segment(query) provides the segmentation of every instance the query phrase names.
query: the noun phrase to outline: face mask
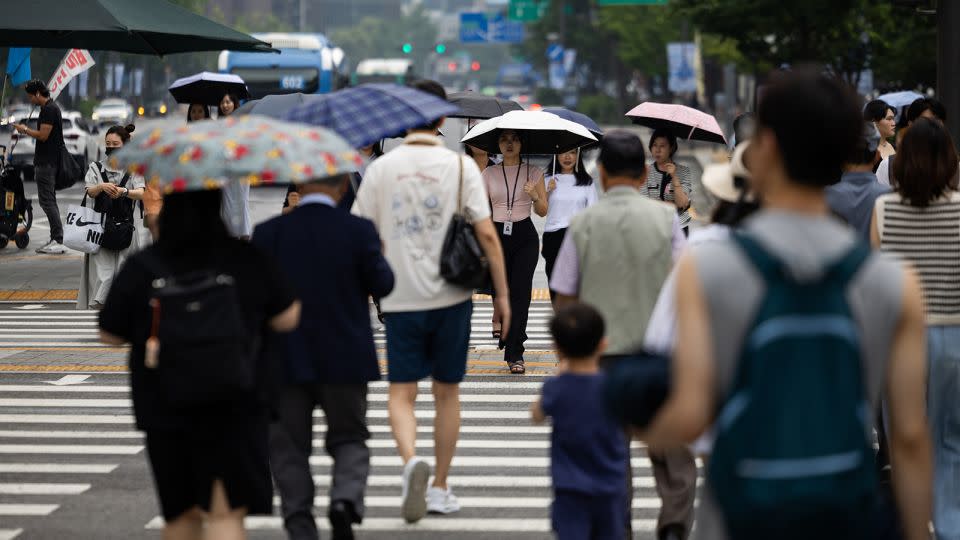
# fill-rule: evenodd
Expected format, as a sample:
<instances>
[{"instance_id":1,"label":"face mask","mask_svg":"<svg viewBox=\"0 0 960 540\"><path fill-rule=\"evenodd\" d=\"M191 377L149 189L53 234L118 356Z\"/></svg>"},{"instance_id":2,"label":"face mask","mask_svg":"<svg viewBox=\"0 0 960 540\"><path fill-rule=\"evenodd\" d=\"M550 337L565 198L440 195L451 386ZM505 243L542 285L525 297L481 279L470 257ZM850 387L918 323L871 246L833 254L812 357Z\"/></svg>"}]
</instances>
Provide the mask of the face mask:
<instances>
[{"instance_id":1,"label":"face mask","mask_svg":"<svg viewBox=\"0 0 960 540\"><path fill-rule=\"evenodd\" d=\"M110 156L118 150L121 148L119 147L106 147L105 150L105 154L106 156Z\"/></svg>"}]
</instances>

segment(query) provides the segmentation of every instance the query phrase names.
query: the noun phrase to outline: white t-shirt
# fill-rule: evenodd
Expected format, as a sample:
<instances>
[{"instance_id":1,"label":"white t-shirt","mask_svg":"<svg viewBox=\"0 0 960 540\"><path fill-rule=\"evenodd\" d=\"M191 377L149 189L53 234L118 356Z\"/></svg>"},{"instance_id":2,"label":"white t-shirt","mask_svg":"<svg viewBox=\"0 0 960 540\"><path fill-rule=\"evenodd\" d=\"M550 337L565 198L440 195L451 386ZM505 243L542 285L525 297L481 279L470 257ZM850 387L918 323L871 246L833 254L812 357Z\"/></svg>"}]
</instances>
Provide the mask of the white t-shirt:
<instances>
[{"instance_id":1,"label":"white t-shirt","mask_svg":"<svg viewBox=\"0 0 960 540\"><path fill-rule=\"evenodd\" d=\"M876 172L877 179L881 184L886 186L890 186L890 173L889 169L890 165L890 157L889 157L882 160Z\"/></svg>"},{"instance_id":2,"label":"white t-shirt","mask_svg":"<svg viewBox=\"0 0 960 540\"><path fill-rule=\"evenodd\" d=\"M489 202L479 169L473 160L447 149L439 138L423 134L414 134L407 137L404 143L376 160L367 167L352 210L354 214L371 220L377 228L385 247L385 256L395 274L396 282L393 292L381 301L383 312L424 311L452 306L470 299L473 291L449 284L439 274L439 264L443 241L452 218L458 207L459 171L458 160L463 166L463 181L462 204L469 221L474 223L490 217Z\"/></svg>"},{"instance_id":3,"label":"white t-shirt","mask_svg":"<svg viewBox=\"0 0 960 540\"><path fill-rule=\"evenodd\" d=\"M568 227L573 216L595 203L598 198L596 186L592 184L584 186L577 186L575 174L558 174L554 176L545 178L544 182L545 188L552 179L556 179L556 189L548 194L548 212L544 229L545 232L554 232Z\"/></svg>"}]
</instances>

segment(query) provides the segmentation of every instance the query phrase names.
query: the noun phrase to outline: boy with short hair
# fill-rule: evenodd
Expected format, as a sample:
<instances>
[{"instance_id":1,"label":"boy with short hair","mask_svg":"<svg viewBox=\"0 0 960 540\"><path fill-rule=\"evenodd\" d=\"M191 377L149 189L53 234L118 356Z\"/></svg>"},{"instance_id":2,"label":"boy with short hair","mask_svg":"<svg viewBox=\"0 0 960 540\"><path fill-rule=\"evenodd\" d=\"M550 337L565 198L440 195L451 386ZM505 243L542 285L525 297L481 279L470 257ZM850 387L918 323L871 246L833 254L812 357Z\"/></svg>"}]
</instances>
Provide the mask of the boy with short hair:
<instances>
[{"instance_id":1,"label":"boy with short hair","mask_svg":"<svg viewBox=\"0 0 960 540\"><path fill-rule=\"evenodd\" d=\"M560 360L560 373L543 384L542 398L531 406L533 422L542 423L549 415L553 420L551 455L551 471L555 497L552 509L552 526L559 540L595 538L618 540L623 538L627 516L625 485L627 446L622 427L605 411L602 395L604 377L599 370L599 361L606 348L604 320L597 310L587 304L575 303L560 310L552 320L550 328Z\"/></svg>"}]
</instances>

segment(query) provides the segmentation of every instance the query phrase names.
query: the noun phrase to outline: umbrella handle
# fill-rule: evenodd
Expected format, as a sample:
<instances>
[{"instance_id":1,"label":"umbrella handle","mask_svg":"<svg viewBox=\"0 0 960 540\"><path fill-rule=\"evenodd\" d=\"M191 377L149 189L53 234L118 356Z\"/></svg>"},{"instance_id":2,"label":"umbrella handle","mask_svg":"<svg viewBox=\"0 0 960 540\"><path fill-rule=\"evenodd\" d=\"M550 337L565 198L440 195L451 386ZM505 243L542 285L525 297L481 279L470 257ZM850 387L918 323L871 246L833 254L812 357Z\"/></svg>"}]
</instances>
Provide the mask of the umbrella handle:
<instances>
[{"instance_id":1,"label":"umbrella handle","mask_svg":"<svg viewBox=\"0 0 960 540\"><path fill-rule=\"evenodd\" d=\"M690 131L686 139L689 140L690 140L692 136L697 128L697 127L695 124Z\"/></svg>"}]
</instances>

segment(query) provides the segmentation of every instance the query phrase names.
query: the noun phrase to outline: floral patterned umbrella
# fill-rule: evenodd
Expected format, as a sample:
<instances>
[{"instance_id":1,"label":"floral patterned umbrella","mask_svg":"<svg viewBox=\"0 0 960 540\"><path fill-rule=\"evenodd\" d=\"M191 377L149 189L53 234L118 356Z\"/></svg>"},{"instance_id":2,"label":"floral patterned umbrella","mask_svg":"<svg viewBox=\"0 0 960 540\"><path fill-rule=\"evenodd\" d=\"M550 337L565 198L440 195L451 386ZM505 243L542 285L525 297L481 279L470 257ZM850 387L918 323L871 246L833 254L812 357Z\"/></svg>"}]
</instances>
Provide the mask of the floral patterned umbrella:
<instances>
[{"instance_id":1,"label":"floral patterned umbrella","mask_svg":"<svg viewBox=\"0 0 960 540\"><path fill-rule=\"evenodd\" d=\"M148 184L166 193L220 188L226 181L240 181L255 185L302 183L318 179L357 171L362 163L360 156L338 135L328 129L284 122L261 116L250 115L222 120L208 120L185 125L182 120L169 120L145 134L134 138L111 158L112 168L124 168L145 178Z\"/></svg>"}]
</instances>

